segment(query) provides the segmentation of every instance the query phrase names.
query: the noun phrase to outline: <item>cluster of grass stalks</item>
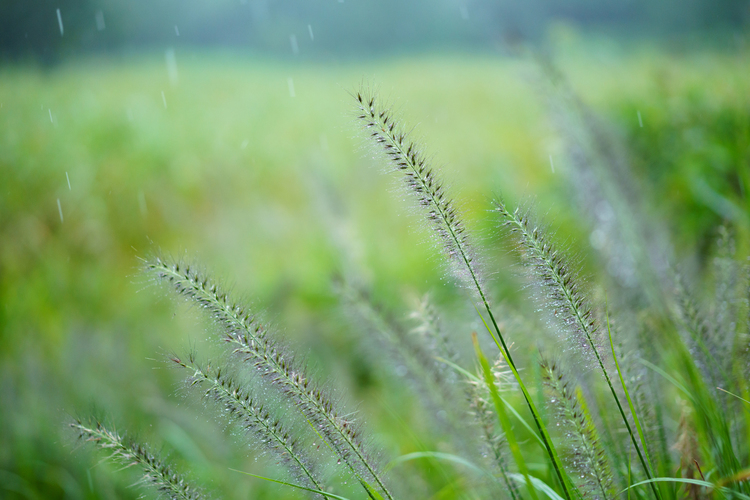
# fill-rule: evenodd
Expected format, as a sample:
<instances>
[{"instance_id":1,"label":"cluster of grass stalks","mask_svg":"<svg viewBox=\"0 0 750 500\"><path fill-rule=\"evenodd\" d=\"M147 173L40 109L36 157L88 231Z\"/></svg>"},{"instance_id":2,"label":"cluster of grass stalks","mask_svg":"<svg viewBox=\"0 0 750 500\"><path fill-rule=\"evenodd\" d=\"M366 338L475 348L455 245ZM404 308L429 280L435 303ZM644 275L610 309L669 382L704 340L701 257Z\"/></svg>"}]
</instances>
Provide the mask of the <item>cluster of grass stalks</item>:
<instances>
[{"instance_id":1,"label":"cluster of grass stalks","mask_svg":"<svg viewBox=\"0 0 750 500\"><path fill-rule=\"evenodd\" d=\"M345 275L340 284L342 303L351 312L352 325L380 339L380 356L390 358L428 409L434 431L445 437L445 446L393 458L388 466L359 415L317 379L300 356L253 311L244 306L195 265L155 258L145 262L145 272L203 310L214 320L216 337L224 343L229 357L200 362L195 354L171 357L174 364L186 371L186 384L212 400L211 407L235 423L253 445L266 450L290 475L277 481L317 497L344 498L336 492L343 482L360 486L362 496L373 499L440 498L440 492L426 491L419 479L400 473L399 464L412 460L428 459L456 467L466 479L451 485L456 498L566 499L593 498L750 498L750 401L748 335L750 327L748 263L738 254L731 225L718 237L714 272L703 282L677 272L669 263L668 245L648 239L659 227L655 217L641 216L647 208L627 176L627 160L585 107L555 75L548 92L561 104L555 111L569 151L569 171L577 173L572 184L581 190L582 213L590 213L604 261L612 264L596 285L582 280L575 263L529 209L509 207L504 200L496 199L491 215L524 266L528 309L511 313L494 299L490 267L427 152L374 92L355 92L357 117L378 155L400 176L430 228L450 274L462 285L485 333L471 333L471 326L458 327L463 333L449 334L440 308L425 298L406 324L373 300L356 276ZM202 498L204 493L134 441L127 441L98 421L72 424L81 437L111 451L115 459L144 468L144 480L167 498ZM506 331L507 315L537 315L523 324L526 331ZM709 304L696 300L698 290L710 285L716 290ZM599 216L603 202L608 209L606 220Z\"/></svg>"}]
</instances>

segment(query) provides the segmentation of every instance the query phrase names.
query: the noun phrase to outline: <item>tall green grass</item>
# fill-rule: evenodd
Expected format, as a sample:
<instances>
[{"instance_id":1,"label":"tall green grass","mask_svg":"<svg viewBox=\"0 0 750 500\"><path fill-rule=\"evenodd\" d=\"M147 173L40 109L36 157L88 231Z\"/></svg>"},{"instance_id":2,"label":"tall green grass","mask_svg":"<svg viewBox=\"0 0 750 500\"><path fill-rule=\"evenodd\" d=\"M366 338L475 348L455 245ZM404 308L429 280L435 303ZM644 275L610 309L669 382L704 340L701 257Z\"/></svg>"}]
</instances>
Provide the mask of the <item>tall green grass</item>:
<instances>
[{"instance_id":1,"label":"tall green grass","mask_svg":"<svg viewBox=\"0 0 750 500\"><path fill-rule=\"evenodd\" d=\"M628 276L649 277L650 256L646 251L630 265L646 266L629 275L613 265L621 248L607 240L601 245L601 233L611 239L611 220L601 221L586 195L611 200L623 235L651 234L640 225L654 223L665 240L675 236L658 215L647 209L650 197L631 198L632 189L620 201L612 198L607 175L608 155L617 155L586 127L602 123L590 119L596 114L568 101L570 91L552 86L546 91L551 102L558 103L556 121L579 135L561 135L561 145L572 146L568 158L554 146L555 174L549 168L548 154L534 151L536 144L527 137L519 143L513 141L515 123L496 128L488 102L508 110L529 107L528 124L536 123L544 101L529 89L509 84L506 90L523 97L505 105L487 80L486 61L475 65L463 63L464 78L452 76L447 88L472 88L468 83L481 76L472 91L445 102L449 120L441 119L435 106L428 110L425 104L434 100L430 95L409 90L407 64L389 66L381 71L395 77L394 97L404 88L408 112L416 109L415 116L425 140L429 164L449 163L442 177L458 179L454 165L466 166L467 178L445 194L457 207L452 216L460 217L471 248L470 258L455 266L448 248L448 267L443 267L432 246L418 243L431 237L428 223L423 230L418 223L389 225L388 219L409 210L408 205L388 194L388 179L363 165L353 168L346 163L360 162L361 150L336 138L357 126L347 122L346 95L325 100L317 92L302 106L295 100L277 123L267 117L267 126L252 133L265 139L243 145L246 138L233 136L237 126L210 131L227 117L238 102L227 102L224 110L197 121L180 97L201 95L187 63L182 71L180 87L166 90L168 108L161 103L161 89L153 85L153 106L131 107L136 123L151 123L149 130L131 124L127 111L119 118L96 111L106 109L95 103L88 108L71 105L67 112L54 115L47 130L42 121L6 135L3 162L13 167L4 212L10 214L3 232L21 235L4 249L4 295L7 299L5 331L13 335L3 373L27 373L27 380L9 387L28 387L28 397L20 392L2 397L18 409L4 415L15 429L22 429L16 416L32 411L28 401L36 394L46 394L43 385L34 386L31 374L73 373L80 353L91 340L109 342L107 348L94 347L88 356L98 364L97 373L114 373L115 383L106 377L80 374L62 385L75 395L61 405L61 394L44 400L46 405L85 408L87 399L95 398L119 422L149 420L144 414L158 415L154 431L139 424L142 441L163 442L178 464L177 469L188 470L193 481L240 496L242 489L294 496L293 489L278 488L267 482L247 478L227 470L226 466L305 485L307 473L287 475L280 469L269 470L250 459L232 443L245 438L222 436L221 427L204 420L217 409L236 415L240 401L264 401L260 419L272 430L280 419L292 419L278 435L280 445L290 438L289 450L280 452L281 460L269 448L267 463L311 463L301 455L313 452L311 488L334 487L334 492L351 498L391 494L394 498L442 496L496 497L505 494L512 498L543 497L554 492L563 497L592 496L590 477L604 477L597 471L584 471L582 457L601 456L581 451L576 443L590 443L597 434L603 460L587 460L610 472L617 492L649 476L704 480L717 486L743 494L740 480L747 463L747 424L742 402L724 391L749 399L743 383L746 309L741 257L746 249L746 228L732 219L726 221L726 235L707 245L698 255L715 255L715 267L702 274L693 261L683 259L692 253L679 247L667 268L659 268L650 282L628 281ZM138 271L134 271L135 255L148 255L151 245L141 236L145 233L160 246L181 254L183 248L197 248L218 274L229 276L241 293L270 298L264 301L285 326L274 333L284 352L307 352L306 342L313 346L313 365L320 363L305 379L320 381L333 380L332 404L341 409L329 420L340 427L332 433L347 434L341 426L364 422L364 441L361 455L370 465L364 465L348 443L333 443L337 438L311 432L309 416L292 417L295 399L273 391L278 382L264 382L233 373L239 363L226 358L221 351L198 341L196 358L181 354L172 357L189 366L186 360L201 359L190 371L189 384L206 375L196 387L204 387L210 400L206 406L165 404L150 380L156 380L163 388L173 387L184 374L181 370L160 369L151 374L124 360L132 356L164 357L158 353L185 345L184 333L218 328L210 325L195 330L195 314L178 314L172 318L172 307L161 302L149 286L133 298L125 290L145 287ZM489 159L493 156L511 158L522 164L543 164L527 177L545 180L555 191L541 184L536 212L545 213L552 202L569 207L551 222L564 234L569 230L576 239L557 237L543 227L539 230L554 247L567 239L576 250L555 253L569 271L581 268L567 256L584 251L583 274L593 276L588 282L573 276L590 310L591 320L602 326L606 314L612 316L612 346L603 327L597 327L590 339L595 351L576 340L558 297L549 294L543 270L522 245L519 261L533 264L519 277L527 286L496 273L517 257L515 252L497 254L496 238L512 247L514 238L492 227L501 221L483 212L491 205L483 202L487 186L502 189L506 205L513 206L517 198L508 179L522 175L506 167L495 171ZM39 470L54 471L52 464L59 450L43 451L44 438L33 444L23 444L18 437L30 435L17 431L3 438L17 454L3 463L15 491L41 491L40 487L23 478L36 477L23 453L44 458L49 462ZM550 386L537 360L552 353L554 361L573 377L566 395L574 394L568 413L551 401L555 388ZM332 267L340 270L347 290L353 283L358 291L344 300L351 317L321 320L318 311L336 306L338 300L330 291L328 279ZM423 313L410 323L398 298L405 282L418 293L433 289L436 295L427 321ZM16 78L32 91L9 105L18 111L4 116L17 117L35 108L40 95L49 90L47 76L37 76L42 83L34 89L33 78L22 72L5 74L4 83ZM94 468L90 485L77 479L66 482L48 471L51 491L57 491L55 484L67 484L71 495L107 496L108 482L101 483L106 466ZM708 495L705 485L682 483L654 482L658 496L678 498L682 495ZM571 188L584 187L578 208L563 201L560 177L571 172L589 172L583 178L573 174ZM479 118L471 137L462 132L460 110L471 110ZM273 95L279 88L254 86L259 99L244 104L262 117L262 95ZM497 144L489 136L502 133L512 144L509 150L490 152L479 147L483 144ZM355 331L381 337L383 342L358 351ZM467 262L478 263L475 282L465 294L461 290ZM330 123L340 123L335 130L326 130L325 137L305 132L311 123L324 123L332 116ZM319 208L283 230L296 212L288 207L309 206L308 200ZM280 251L269 257L260 252L258 234L268 235ZM123 80L122 90L111 89L114 96L148 84L114 75L112 81ZM298 132L302 154L279 145L278 138L295 138ZM470 333L483 327L482 317L491 329L478 337L479 354L475 356ZM652 497L655 492L648 483L629 490L631 496ZM439 74L443 64L435 61L410 70ZM274 74L285 85L287 70L266 66L263 79ZM222 254L221 249L233 247L243 241L250 255ZM638 248L649 248L650 241L630 239L627 248L638 257ZM258 434L245 418L238 421L239 436ZM70 72L52 76L78 86L81 73ZM33 342L30 335L24 343L21 332L44 332L46 342ZM303 109L311 121L294 126L290 118ZM132 317L132 311L142 309L160 319L149 321ZM404 386L412 387L428 411L421 412ZM48 201L39 206L13 210L34 197ZM672 288L672 274L664 269L678 270L683 288ZM587 162L576 165L575 147L589 155ZM27 188L30 198L13 198L17 186ZM621 403L622 413L611 413L613 394ZM123 486L133 482L132 468L123 479L114 482ZM342 71L341 79L348 85L359 78ZM168 154L166 144L191 145ZM68 93L79 96L79 105L92 97L69 89ZM445 288L439 282L457 274L459 279ZM472 309L466 312L460 304L475 302L481 314ZM211 92L219 80L208 79L203 91ZM57 164L57 181L43 172ZM398 260L384 257L389 249L399 249ZM296 359L287 366L294 370L308 364ZM300 460L294 460L289 452L301 446ZM637 118L630 116L633 135L638 133ZM632 429L623 440L624 417ZM500 333L506 341L500 348L493 341ZM254 315L261 324L268 324L262 311ZM203 162L217 166L205 176ZM323 81L308 68L309 81ZM108 231L125 221L126 231ZM66 219L60 220L57 204L58 197ZM196 121L206 124L202 131L192 130ZM363 400L354 416L352 400ZM616 130L602 135L608 140L619 135ZM349 332L346 342L332 332ZM615 367L611 345L618 354L619 367ZM313 345L313 338L325 338L326 344ZM159 360L148 362L152 367L165 368ZM48 415L50 410L36 409L34 415ZM639 106L637 97L622 107ZM128 165L142 165L141 170L124 170ZM341 401L341 394L349 390L355 394ZM724 332L731 330L739 333L730 340ZM177 192L163 190L164 185L176 186ZM595 272L597 262L609 272ZM300 76L294 78L300 99ZM229 390L216 393L222 381ZM430 269L427 285L420 278ZM341 253L341 257L331 257L331 248ZM487 98L473 104L476 94ZM658 297L656 305L643 297ZM592 360L593 353L600 353L601 361ZM241 222L251 213L252 224ZM105 261L91 257L109 254ZM608 372L610 387L601 375ZM353 220L363 220L354 231ZM605 292L609 299L609 312L604 301ZM225 201L236 197L237 202L226 205ZM71 180L71 189L67 187L66 172ZM198 267L200 276L211 274ZM220 375L208 369L223 368ZM134 386L135 399L127 396ZM41 365L34 360L54 360ZM134 495L133 491L123 490L122 495ZM580 179L594 180L581 186ZM317 165L311 177L309 165ZM245 186L254 186L250 192L243 192ZM502 351L510 359L497 358ZM60 269L68 269L67 274L58 275ZM627 154L621 162L630 165ZM257 303L248 309L257 313ZM352 373L353 378L335 377ZM642 112L646 124L650 115ZM13 129L7 120L5 130ZM310 252L316 259L304 258ZM249 160L250 169L241 165ZM32 311L51 311L39 315ZM94 92L94 100L103 98Z\"/></svg>"}]
</instances>

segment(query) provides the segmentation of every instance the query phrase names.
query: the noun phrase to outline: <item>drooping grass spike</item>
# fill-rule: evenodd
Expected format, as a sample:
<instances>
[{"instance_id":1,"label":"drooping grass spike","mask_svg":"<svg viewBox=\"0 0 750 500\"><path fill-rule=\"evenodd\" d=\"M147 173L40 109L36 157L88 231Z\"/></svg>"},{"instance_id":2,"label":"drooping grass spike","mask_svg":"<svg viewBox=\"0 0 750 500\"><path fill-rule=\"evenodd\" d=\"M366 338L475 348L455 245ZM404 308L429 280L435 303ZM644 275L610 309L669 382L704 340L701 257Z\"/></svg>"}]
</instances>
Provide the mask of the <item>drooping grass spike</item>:
<instances>
[{"instance_id":1,"label":"drooping grass spike","mask_svg":"<svg viewBox=\"0 0 750 500\"><path fill-rule=\"evenodd\" d=\"M294 360L292 355L278 343L269 337L266 327L242 307L234 302L220 287L188 265L171 264L157 258L146 264L146 269L174 287L178 293L206 309L221 328L222 338L230 347L234 353L253 366L264 379L279 389L282 394L298 408L305 418L309 420L365 489L371 488L370 481L374 482L388 500L394 500L365 445L358 425L348 416L341 411L327 392L308 377L303 366Z\"/></svg>"},{"instance_id":2,"label":"drooping grass spike","mask_svg":"<svg viewBox=\"0 0 750 500\"><path fill-rule=\"evenodd\" d=\"M142 469L143 475L140 482L155 489L162 497L171 500L201 500L206 498L202 492L179 474L160 458L152 453L143 445L130 439L121 436L115 431L109 429L99 421L95 421L92 425L88 425L79 420L69 425L78 433L81 440L95 443L98 447L110 453L108 458L121 464L125 467L138 466Z\"/></svg>"}]
</instances>

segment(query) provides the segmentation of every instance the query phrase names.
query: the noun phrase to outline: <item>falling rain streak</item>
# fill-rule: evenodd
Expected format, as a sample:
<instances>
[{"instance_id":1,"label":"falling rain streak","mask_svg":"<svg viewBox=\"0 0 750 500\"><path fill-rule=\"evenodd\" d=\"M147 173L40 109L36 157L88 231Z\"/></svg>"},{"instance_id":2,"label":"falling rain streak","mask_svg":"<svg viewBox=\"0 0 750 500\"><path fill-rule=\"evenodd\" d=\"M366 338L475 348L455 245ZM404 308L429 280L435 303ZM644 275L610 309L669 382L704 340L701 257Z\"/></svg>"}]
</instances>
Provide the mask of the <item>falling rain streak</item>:
<instances>
[{"instance_id":1,"label":"falling rain streak","mask_svg":"<svg viewBox=\"0 0 750 500\"><path fill-rule=\"evenodd\" d=\"M311 41L314 41L314 38L312 26L309 23L308 26L308 30Z\"/></svg>"},{"instance_id":2,"label":"falling rain streak","mask_svg":"<svg viewBox=\"0 0 750 500\"><path fill-rule=\"evenodd\" d=\"M549 155L549 157L551 168L552 173L555 173L555 168L553 160L552 155Z\"/></svg>"},{"instance_id":3,"label":"falling rain streak","mask_svg":"<svg viewBox=\"0 0 750 500\"><path fill-rule=\"evenodd\" d=\"M58 197L57 202L57 204L61 221L62 224L64 222L60 199Z\"/></svg>"},{"instance_id":4,"label":"falling rain streak","mask_svg":"<svg viewBox=\"0 0 750 500\"><path fill-rule=\"evenodd\" d=\"M299 53L299 48L296 35L292 34L291 36L290 34L290 42L293 54L296 55L300 54Z\"/></svg>"},{"instance_id":5,"label":"falling rain streak","mask_svg":"<svg viewBox=\"0 0 750 500\"><path fill-rule=\"evenodd\" d=\"M102 10L98 10L95 15L96 24L98 32L99 31L103 31L106 27L105 22L104 15Z\"/></svg>"},{"instance_id":6,"label":"falling rain streak","mask_svg":"<svg viewBox=\"0 0 750 500\"><path fill-rule=\"evenodd\" d=\"M642 117L640 111L637 111L637 115L640 128L644 128L643 127Z\"/></svg>"},{"instance_id":7,"label":"falling rain streak","mask_svg":"<svg viewBox=\"0 0 750 500\"><path fill-rule=\"evenodd\" d=\"M62 22L61 12L59 8L57 10L56 8L57 20L58 20L59 28L61 36L63 36L64 32L63 21Z\"/></svg>"},{"instance_id":8,"label":"falling rain streak","mask_svg":"<svg viewBox=\"0 0 750 500\"><path fill-rule=\"evenodd\" d=\"M180 35L179 29L177 25L174 26L175 34L175 35L179 37Z\"/></svg>"},{"instance_id":9,"label":"falling rain streak","mask_svg":"<svg viewBox=\"0 0 750 500\"><path fill-rule=\"evenodd\" d=\"M293 80L290 76L287 81L290 97L294 98L296 94L295 93L295 89Z\"/></svg>"},{"instance_id":10,"label":"falling rain streak","mask_svg":"<svg viewBox=\"0 0 750 500\"><path fill-rule=\"evenodd\" d=\"M66 176L67 182L69 189L70 190L72 190L69 177L67 170L66 172Z\"/></svg>"},{"instance_id":11,"label":"falling rain streak","mask_svg":"<svg viewBox=\"0 0 750 500\"><path fill-rule=\"evenodd\" d=\"M175 86L178 84L179 78L176 60L175 52L174 48L170 48L165 52L166 66L169 80L171 85Z\"/></svg>"},{"instance_id":12,"label":"falling rain streak","mask_svg":"<svg viewBox=\"0 0 750 500\"><path fill-rule=\"evenodd\" d=\"M48 108L49 115L50 121L50 122L54 124L53 116L51 112L51 109Z\"/></svg>"},{"instance_id":13,"label":"falling rain streak","mask_svg":"<svg viewBox=\"0 0 750 500\"><path fill-rule=\"evenodd\" d=\"M162 98L164 107L165 109L167 108L167 104L165 94L163 90L162 89L161 94Z\"/></svg>"}]
</instances>

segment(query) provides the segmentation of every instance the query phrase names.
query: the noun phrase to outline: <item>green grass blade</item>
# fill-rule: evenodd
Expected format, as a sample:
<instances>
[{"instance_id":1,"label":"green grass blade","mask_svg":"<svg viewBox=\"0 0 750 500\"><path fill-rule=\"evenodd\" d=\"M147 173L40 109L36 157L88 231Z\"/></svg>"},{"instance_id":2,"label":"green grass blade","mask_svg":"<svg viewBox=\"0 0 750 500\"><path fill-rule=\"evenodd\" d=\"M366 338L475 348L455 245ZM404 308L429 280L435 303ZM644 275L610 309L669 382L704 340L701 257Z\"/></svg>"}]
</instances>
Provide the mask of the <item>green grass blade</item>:
<instances>
[{"instance_id":1,"label":"green grass blade","mask_svg":"<svg viewBox=\"0 0 750 500\"><path fill-rule=\"evenodd\" d=\"M565 500L546 483L535 477L530 477L532 484L536 490L538 490L548 496L552 500ZM514 473L508 476L520 483L528 485L524 476L520 474Z\"/></svg>"},{"instance_id":2,"label":"green grass blade","mask_svg":"<svg viewBox=\"0 0 750 500\"><path fill-rule=\"evenodd\" d=\"M658 477L660 478L654 478L636 483L623 490L623 493L638 486L650 483L666 482L671 483L679 483L692 484L706 487L710 489L719 491L730 498L736 498L744 500L750 500L750 496L722 487L710 482L696 479L684 478Z\"/></svg>"},{"instance_id":3,"label":"green grass blade","mask_svg":"<svg viewBox=\"0 0 750 500\"><path fill-rule=\"evenodd\" d=\"M532 414L535 423L540 433L544 449L551 461L556 475L565 494L566 500L572 500L571 491L577 491L564 469L550 436L532 399L525 385L512 360L508 351L500 349L501 354L512 371L522 391L528 407ZM486 329L492 334L492 331L479 310L475 304L475 308ZM490 311L490 317L496 330L500 330ZM489 313L489 306L485 301L485 305Z\"/></svg>"},{"instance_id":4,"label":"green grass blade","mask_svg":"<svg viewBox=\"0 0 750 500\"><path fill-rule=\"evenodd\" d=\"M500 396L502 401L510 411L516 418L529 432L544 449L544 442L537 432L506 399ZM441 362L446 364L472 381L477 382L481 382L481 380L474 374L468 371L456 364L448 360L438 357L436 359Z\"/></svg>"},{"instance_id":5,"label":"green grass blade","mask_svg":"<svg viewBox=\"0 0 750 500\"><path fill-rule=\"evenodd\" d=\"M252 477L294 488L301 490L319 494L329 498L332 498L338 500L350 500L349 498L333 494L322 490L318 490L300 485L276 479L266 477L235 469L229 467L229 470L243 474Z\"/></svg>"},{"instance_id":6,"label":"green grass blade","mask_svg":"<svg viewBox=\"0 0 750 500\"><path fill-rule=\"evenodd\" d=\"M423 458L431 458L456 463L461 465L480 474L489 476L494 479L496 478L489 472L462 457L452 454L433 451L426 451L422 452L415 452L403 455L396 458L386 465L385 469L388 470L402 463Z\"/></svg>"},{"instance_id":7,"label":"green grass blade","mask_svg":"<svg viewBox=\"0 0 750 500\"><path fill-rule=\"evenodd\" d=\"M505 405L499 395L490 366L479 345L476 333L473 333L472 338L476 354L484 376L484 381L488 387L497 415L512 454L520 471L523 476L530 495L535 500L539 499L529 477L528 468L517 441L505 408Z\"/></svg>"}]
</instances>

